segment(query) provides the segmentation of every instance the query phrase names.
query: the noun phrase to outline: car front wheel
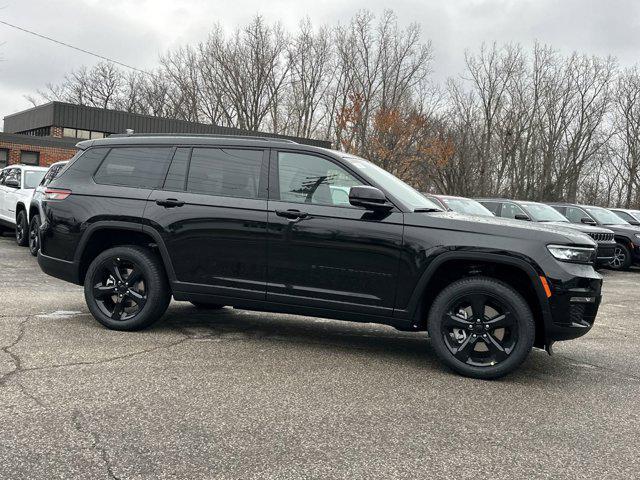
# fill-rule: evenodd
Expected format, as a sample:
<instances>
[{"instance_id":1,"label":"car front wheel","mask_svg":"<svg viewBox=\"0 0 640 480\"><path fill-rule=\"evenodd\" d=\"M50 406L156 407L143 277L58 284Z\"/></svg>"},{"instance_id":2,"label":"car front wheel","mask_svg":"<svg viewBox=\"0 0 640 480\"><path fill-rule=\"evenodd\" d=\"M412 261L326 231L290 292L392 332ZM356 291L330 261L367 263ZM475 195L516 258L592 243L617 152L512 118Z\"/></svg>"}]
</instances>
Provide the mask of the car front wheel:
<instances>
[{"instance_id":1,"label":"car front wheel","mask_svg":"<svg viewBox=\"0 0 640 480\"><path fill-rule=\"evenodd\" d=\"M85 298L89 309L96 320L110 329L131 331L145 328L160 318L165 312L171 299L171 295L163 266L158 256L148 249L135 246L123 246L109 249L97 256L91 263L87 271L84 284Z\"/></svg>"},{"instance_id":2,"label":"car front wheel","mask_svg":"<svg viewBox=\"0 0 640 480\"><path fill-rule=\"evenodd\" d=\"M610 262L609 267L614 270L627 270L631 265L631 254L628 247L621 243L617 243L615 247L613 260Z\"/></svg>"},{"instance_id":3,"label":"car front wheel","mask_svg":"<svg viewBox=\"0 0 640 480\"><path fill-rule=\"evenodd\" d=\"M529 306L520 294L506 284L492 278L484 277L475 277L460 280L448 286L437 296L430 310L427 324L433 348L440 359L453 370L465 376L482 379L493 379L501 377L515 370L526 358L533 346L535 334L535 323Z\"/></svg>"},{"instance_id":4,"label":"car front wheel","mask_svg":"<svg viewBox=\"0 0 640 480\"><path fill-rule=\"evenodd\" d=\"M33 256L37 256L39 249L39 231L41 223L39 215L34 215L31 220L29 226L29 248L30 252Z\"/></svg>"},{"instance_id":5,"label":"car front wheel","mask_svg":"<svg viewBox=\"0 0 640 480\"><path fill-rule=\"evenodd\" d=\"M15 233L16 243L20 246L27 246L28 242L28 226L26 212L22 209L18 214L16 218L16 224Z\"/></svg>"}]
</instances>

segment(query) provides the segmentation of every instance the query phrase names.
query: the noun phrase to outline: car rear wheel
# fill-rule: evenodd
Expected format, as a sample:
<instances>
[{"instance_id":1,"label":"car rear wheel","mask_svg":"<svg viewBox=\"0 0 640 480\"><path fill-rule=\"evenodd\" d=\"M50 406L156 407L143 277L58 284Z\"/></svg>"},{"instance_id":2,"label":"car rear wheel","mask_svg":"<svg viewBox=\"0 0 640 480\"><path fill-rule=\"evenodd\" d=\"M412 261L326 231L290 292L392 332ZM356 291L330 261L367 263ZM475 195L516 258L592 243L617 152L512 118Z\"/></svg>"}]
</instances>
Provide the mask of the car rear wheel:
<instances>
[{"instance_id":1,"label":"car rear wheel","mask_svg":"<svg viewBox=\"0 0 640 480\"><path fill-rule=\"evenodd\" d=\"M105 326L111 329L129 331L142 329L152 324L164 314L169 304L171 296L163 266L159 258L150 250L135 246L124 246L109 249L97 256L90 265L85 278L84 287L85 298L89 309L94 317Z\"/></svg>"},{"instance_id":2,"label":"car rear wheel","mask_svg":"<svg viewBox=\"0 0 640 480\"><path fill-rule=\"evenodd\" d=\"M28 226L26 212L22 209L18 214L16 218L16 224L15 233L16 243L20 246L27 246L28 242Z\"/></svg>"},{"instance_id":3,"label":"car rear wheel","mask_svg":"<svg viewBox=\"0 0 640 480\"><path fill-rule=\"evenodd\" d=\"M39 215L34 215L31 220L29 226L29 248L30 252L33 256L37 256L39 249L39 231L41 223Z\"/></svg>"},{"instance_id":4,"label":"car rear wheel","mask_svg":"<svg viewBox=\"0 0 640 480\"><path fill-rule=\"evenodd\" d=\"M621 243L617 243L615 247L614 253L614 257L609 266L612 270L627 270L631 265L631 254L627 246Z\"/></svg>"},{"instance_id":5,"label":"car rear wheel","mask_svg":"<svg viewBox=\"0 0 640 480\"><path fill-rule=\"evenodd\" d=\"M465 376L482 379L493 379L501 377L513 371L525 360L533 346L535 334L535 323L529 306L520 294L506 284L488 277L475 277L457 281L444 289L436 298L429 313L428 328L433 348L440 359L453 370Z\"/></svg>"}]
</instances>

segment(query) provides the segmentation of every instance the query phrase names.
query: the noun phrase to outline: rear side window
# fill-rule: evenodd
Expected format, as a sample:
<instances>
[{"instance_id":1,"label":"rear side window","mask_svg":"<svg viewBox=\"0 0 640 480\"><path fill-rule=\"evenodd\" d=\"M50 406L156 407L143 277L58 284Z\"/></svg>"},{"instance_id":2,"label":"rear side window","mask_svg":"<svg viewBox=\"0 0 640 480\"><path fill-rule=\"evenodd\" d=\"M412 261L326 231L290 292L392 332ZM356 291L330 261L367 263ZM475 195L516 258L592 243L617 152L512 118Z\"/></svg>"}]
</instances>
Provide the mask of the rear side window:
<instances>
[{"instance_id":1,"label":"rear side window","mask_svg":"<svg viewBox=\"0 0 640 480\"><path fill-rule=\"evenodd\" d=\"M223 149L219 148L194 148L191 157L188 177L187 190L193 193L232 197L251 198L258 198L259 185L263 154L262 150Z\"/></svg>"},{"instance_id":2,"label":"rear side window","mask_svg":"<svg viewBox=\"0 0 640 480\"><path fill-rule=\"evenodd\" d=\"M178 148L175 153L165 181L164 188L166 190L180 191L184 190L186 173L191 148Z\"/></svg>"},{"instance_id":3,"label":"rear side window","mask_svg":"<svg viewBox=\"0 0 640 480\"><path fill-rule=\"evenodd\" d=\"M122 147L111 149L95 174L94 179L98 184L116 185L149 189L158 188L164 180L170 160L170 148L158 147Z\"/></svg>"}]
</instances>

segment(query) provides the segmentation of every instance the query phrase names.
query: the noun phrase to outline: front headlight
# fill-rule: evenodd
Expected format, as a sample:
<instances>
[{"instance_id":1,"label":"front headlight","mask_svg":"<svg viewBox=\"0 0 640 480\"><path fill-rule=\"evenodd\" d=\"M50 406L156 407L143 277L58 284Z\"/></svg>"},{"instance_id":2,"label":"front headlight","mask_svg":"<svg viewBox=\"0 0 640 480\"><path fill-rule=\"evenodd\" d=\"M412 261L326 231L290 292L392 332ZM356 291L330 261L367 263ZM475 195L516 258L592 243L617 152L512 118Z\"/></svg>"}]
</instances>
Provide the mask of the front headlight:
<instances>
[{"instance_id":1,"label":"front headlight","mask_svg":"<svg viewBox=\"0 0 640 480\"><path fill-rule=\"evenodd\" d=\"M550 253L558 260L567 262L589 264L594 262L596 248L584 247L578 247L555 245L548 245L547 247Z\"/></svg>"}]
</instances>

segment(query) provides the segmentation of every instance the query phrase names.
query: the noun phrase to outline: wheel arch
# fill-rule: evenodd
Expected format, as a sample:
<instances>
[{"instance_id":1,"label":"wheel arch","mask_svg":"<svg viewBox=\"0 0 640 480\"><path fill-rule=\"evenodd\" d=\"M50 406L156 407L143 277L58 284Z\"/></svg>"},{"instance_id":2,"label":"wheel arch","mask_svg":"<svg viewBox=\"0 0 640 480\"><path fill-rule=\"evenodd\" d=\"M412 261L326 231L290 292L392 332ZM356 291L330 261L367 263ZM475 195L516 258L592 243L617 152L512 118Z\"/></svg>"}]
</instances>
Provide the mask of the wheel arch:
<instances>
[{"instance_id":1,"label":"wheel arch","mask_svg":"<svg viewBox=\"0 0 640 480\"><path fill-rule=\"evenodd\" d=\"M536 323L536 346L545 346L545 325L551 320L551 314L545 291L540 279L541 271L534 263L518 257L491 253L477 252L447 252L441 254L432 261L423 274L415 289L410 302L410 311L413 327L417 329L426 329L426 319L434 300L444 288L457 280L471 276L488 276L504 282L520 293L528 304L534 316Z\"/></svg>"},{"instance_id":2,"label":"wheel arch","mask_svg":"<svg viewBox=\"0 0 640 480\"><path fill-rule=\"evenodd\" d=\"M141 224L115 221L105 221L92 224L84 233L78 245L74 259L77 269L77 277L79 285L83 283L89 264L98 254L108 248L126 245L137 245L146 247L157 251L161 259L170 284L174 281L175 276L164 241L158 233L149 229L143 229Z\"/></svg>"}]
</instances>

